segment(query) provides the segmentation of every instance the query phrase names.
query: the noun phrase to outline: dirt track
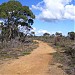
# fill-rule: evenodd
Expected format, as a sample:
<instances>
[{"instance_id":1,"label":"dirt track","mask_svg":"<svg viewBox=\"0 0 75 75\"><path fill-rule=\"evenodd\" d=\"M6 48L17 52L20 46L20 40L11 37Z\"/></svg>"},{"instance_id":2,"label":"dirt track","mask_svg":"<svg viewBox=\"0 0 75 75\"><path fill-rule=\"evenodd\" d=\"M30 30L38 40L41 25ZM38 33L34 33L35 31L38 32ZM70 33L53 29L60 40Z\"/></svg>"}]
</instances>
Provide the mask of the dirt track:
<instances>
[{"instance_id":1,"label":"dirt track","mask_svg":"<svg viewBox=\"0 0 75 75\"><path fill-rule=\"evenodd\" d=\"M20 57L19 59L16 59L10 62L9 60L9 62L4 64L0 66L0 75L50 75L48 72L49 68L49 63L52 59L52 55L49 54L55 52L55 50L51 47L47 45L47 44L40 41L38 41L39 43L39 47L33 51L30 55ZM52 74L52 73L53 72L57 71L60 70L61 73L63 71L59 69L58 70L54 69L56 70L54 71L53 70L53 67L50 68L52 69L51 74L52 75L57 75L61 75L59 74L58 73L58 71L57 74L53 74L55 73ZM66 75L65 74L61 74L62 75Z\"/></svg>"}]
</instances>

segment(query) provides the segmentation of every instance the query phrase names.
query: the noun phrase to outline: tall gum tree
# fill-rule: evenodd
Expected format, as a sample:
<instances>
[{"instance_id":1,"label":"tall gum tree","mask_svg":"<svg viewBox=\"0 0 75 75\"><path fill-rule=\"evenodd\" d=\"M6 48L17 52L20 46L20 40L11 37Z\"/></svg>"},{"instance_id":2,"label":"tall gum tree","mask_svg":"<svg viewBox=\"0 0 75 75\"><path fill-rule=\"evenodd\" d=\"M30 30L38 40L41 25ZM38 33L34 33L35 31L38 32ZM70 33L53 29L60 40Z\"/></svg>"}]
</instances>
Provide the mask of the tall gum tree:
<instances>
[{"instance_id":1,"label":"tall gum tree","mask_svg":"<svg viewBox=\"0 0 75 75\"><path fill-rule=\"evenodd\" d=\"M19 31L18 27L19 25L24 26L26 31L25 36L27 35L28 31L30 31L32 28L32 26L34 22L33 20L35 19L35 15L33 13L29 8L28 6L22 6L22 5L19 1L11 0L10 1L3 3L0 5L0 17L1 19L5 19L4 24L1 25L0 28L2 31L2 37L7 40L8 39L10 39L11 41L11 39L16 37L17 36L18 36Z\"/></svg>"}]
</instances>

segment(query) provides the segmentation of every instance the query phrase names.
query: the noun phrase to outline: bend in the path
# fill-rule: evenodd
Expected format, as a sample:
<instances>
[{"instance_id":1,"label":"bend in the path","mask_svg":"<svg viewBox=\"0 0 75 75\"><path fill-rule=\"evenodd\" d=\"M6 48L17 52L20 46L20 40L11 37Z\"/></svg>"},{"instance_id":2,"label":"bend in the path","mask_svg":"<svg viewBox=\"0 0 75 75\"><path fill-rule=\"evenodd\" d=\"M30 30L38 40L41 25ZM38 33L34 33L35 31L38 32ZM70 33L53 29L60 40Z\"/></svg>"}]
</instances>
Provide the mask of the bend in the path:
<instances>
[{"instance_id":1,"label":"bend in the path","mask_svg":"<svg viewBox=\"0 0 75 75\"><path fill-rule=\"evenodd\" d=\"M52 55L49 54L55 52L55 50L51 47L47 45L47 44L40 41L38 41L39 43L39 47L33 51L30 55L24 56L23 56L18 59L13 60L10 64L6 63L1 66L3 67L0 67L0 75L51 75L47 73L48 71L49 62L52 60Z\"/></svg>"}]
</instances>

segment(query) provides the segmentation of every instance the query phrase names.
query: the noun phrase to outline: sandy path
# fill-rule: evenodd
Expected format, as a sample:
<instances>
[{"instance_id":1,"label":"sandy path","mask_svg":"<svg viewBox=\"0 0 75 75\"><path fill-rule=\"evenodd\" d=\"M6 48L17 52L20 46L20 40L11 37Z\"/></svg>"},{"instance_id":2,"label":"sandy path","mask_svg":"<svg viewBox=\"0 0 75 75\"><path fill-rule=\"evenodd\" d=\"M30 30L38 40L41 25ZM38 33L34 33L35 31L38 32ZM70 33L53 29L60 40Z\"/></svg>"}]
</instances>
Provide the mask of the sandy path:
<instances>
[{"instance_id":1,"label":"sandy path","mask_svg":"<svg viewBox=\"0 0 75 75\"><path fill-rule=\"evenodd\" d=\"M47 45L47 44L40 41L38 41L39 43L39 47L33 51L30 55L20 57L19 59L16 59L10 62L11 63L6 63L0 66L0 75L50 75L50 74L48 74L49 61L50 62L52 58L52 55L49 54L55 52L53 48ZM51 75L55 75L56 74L52 74Z\"/></svg>"}]
</instances>

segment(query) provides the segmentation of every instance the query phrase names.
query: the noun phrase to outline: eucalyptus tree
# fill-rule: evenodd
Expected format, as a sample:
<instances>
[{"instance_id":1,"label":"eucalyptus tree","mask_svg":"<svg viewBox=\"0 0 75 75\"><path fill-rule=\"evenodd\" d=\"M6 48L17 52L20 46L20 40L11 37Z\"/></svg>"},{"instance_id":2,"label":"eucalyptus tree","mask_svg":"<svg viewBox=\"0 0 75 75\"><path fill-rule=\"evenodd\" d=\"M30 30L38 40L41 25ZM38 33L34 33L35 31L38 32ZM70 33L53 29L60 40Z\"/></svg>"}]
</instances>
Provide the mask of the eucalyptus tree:
<instances>
[{"instance_id":1,"label":"eucalyptus tree","mask_svg":"<svg viewBox=\"0 0 75 75\"><path fill-rule=\"evenodd\" d=\"M62 37L62 33L56 32L55 35L58 36Z\"/></svg>"},{"instance_id":2,"label":"eucalyptus tree","mask_svg":"<svg viewBox=\"0 0 75 75\"><path fill-rule=\"evenodd\" d=\"M48 37L51 35L48 33L44 33L43 36Z\"/></svg>"},{"instance_id":3,"label":"eucalyptus tree","mask_svg":"<svg viewBox=\"0 0 75 75\"><path fill-rule=\"evenodd\" d=\"M10 1L2 3L0 6L0 17L1 19L5 19L4 24L5 25L1 24L3 25L0 25L0 27L2 31L2 35L6 40L10 39L11 41L11 39L16 37L17 36L18 36L19 31L18 27L19 25L24 26L26 31L25 36L27 35L28 31L30 31L32 28L32 26L34 22L33 20L35 19L35 15L33 13L29 8L28 6L22 6L22 5L19 1L11 0Z\"/></svg>"},{"instance_id":4,"label":"eucalyptus tree","mask_svg":"<svg viewBox=\"0 0 75 75\"><path fill-rule=\"evenodd\" d=\"M68 36L71 40L75 40L75 32L68 32Z\"/></svg>"},{"instance_id":5,"label":"eucalyptus tree","mask_svg":"<svg viewBox=\"0 0 75 75\"><path fill-rule=\"evenodd\" d=\"M35 32L33 30L31 33L31 36L35 36Z\"/></svg>"},{"instance_id":6,"label":"eucalyptus tree","mask_svg":"<svg viewBox=\"0 0 75 75\"><path fill-rule=\"evenodd\" d=\"M59 43L62 37L62 33L57 32L55 33L54 44L57 45L58 41Z\"/></svg>"}]
</instances>

